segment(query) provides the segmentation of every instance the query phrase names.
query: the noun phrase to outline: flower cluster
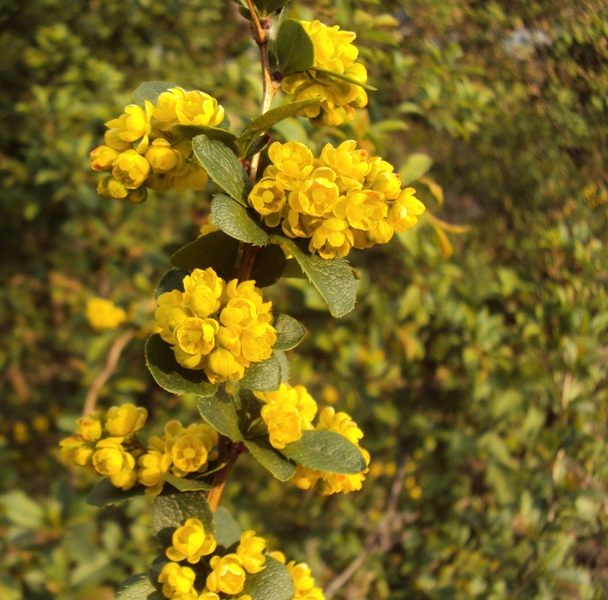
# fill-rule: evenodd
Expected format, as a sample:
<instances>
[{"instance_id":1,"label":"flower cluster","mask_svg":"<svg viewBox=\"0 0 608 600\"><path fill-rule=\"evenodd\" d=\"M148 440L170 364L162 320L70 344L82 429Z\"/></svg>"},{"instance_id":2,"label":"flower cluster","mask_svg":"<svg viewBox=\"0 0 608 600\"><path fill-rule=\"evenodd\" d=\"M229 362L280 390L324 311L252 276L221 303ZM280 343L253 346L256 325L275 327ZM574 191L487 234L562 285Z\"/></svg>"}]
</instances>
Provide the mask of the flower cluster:
<instances>
[{"instance_id":1,"label":"flower cluster","mask_svg":"<svg viewBox=\"0 0 608 600\"><path fill-rule=\"evenodd\" d=\"M125 199L135 204L144 201L147 196L147 187L161 193L173 188L181 192L189 189L203 190L209 178L193 154L191 141L175 139L170 130L175 125L193 125L216 126L224 120L224 110L212 96L200 91L185 91L181 88L174 88L160 94L156 104L145 100L145 107L134 105L127 106L123 115L106 123L108 129L104 137L106 144L98 147L89 154L93 170L112 173L99 182L98 193L106 197Z\"/></svg>"},{"instance_id":2,"label":"flower cluster","mask_svg":"<svg viewBox=\"0 0 608 600\"><path fill-rule=\"evenodd\" d=\"M253 530L245 531L240 537L240 542L234 553L220 555L215 553L208 561L201 561L202 557L211 555L216 551L217 545L213 535L205 531L204 526L198 519L189 519L173 533L172 544L166 551L166 556L171 561L164 566L158 578L158 583L162 585L162 593L166 598L180 600L220 600L219 594L225 594L240 600L251 600L250 595L239 595L243 591L248 574L255 574L265 569L266 558L265 553L267 543L263 538L256 536ZM201 592L195 589L196 577L201 574L205 576L205 587ZM193 566L182 566L178 563L185 561Z\"/></svg>"},{"instance_id":3,"label":"flower cluster","mask_svg":"<svg viewBox=\"0 0 608 600\"><path fill-rule=\"evenodd\" d=\"M358 445L363 433L345 412L337 412L332 408L325 408L320 412L318 425L313 426L312 422L317 412L317 403L303 386L292 387L288 384L282 384L277 391L264 393L256 392L255 396L264 402L261 412L261 416L268 428L270 445L281 451L288 444L299 440L302 436L302 431L315 429L336 432L345 437L359 448L368 466L370 459L368 451ZM292 480L300 489L309 489L319 484L318 489L325 495L341 492L347 493L361 489L363 480L369 469L354 475L347 475L324 472L308 468L299 464Z\"/></svg>"},{"instance_id":4,"label":"flower cluster","mask_svg":"<svg viewBox=\"0 0 608 600\"><path fill-rule=\"evenodd\" d=\"M88 300L86 309L85 316L91 326L97 331L102 331L108 329L115 329L119 327L125 322L127 317L125 311L117 306L111 301L96 297Z\"/></svg>"},{"instance_id":5,"label":"flower cluster","mask_svg":"<svg viewBox=\"0 0 608 600\"><path fill-rule=\"evenodd\" d=\"M254 187L249 196L249 204L258 212L268 227L281 225L284 233L290 238L310 238L309 251L327 259L346 256L352 247L361 249L388 242L395 232L402 232L416 224L425 207L414 195L415 190L409 187L402 190L399 177L390 164L379 157L368 157L366 151L356 148L356 141L346 141L335 148L329 143L323 148L320 158L316 158L306 146L295 141L284 144L276 142L270 146L268 154L273 164L267 167L262 178Z\"/></svg>"},{"instance_id":6,"label":"flower cluster","mask_svg":"<svg viewBox=\"0 0 608 600\"><path fill-rule=\"evenodd\" d=\"M361 86L322 72L327 71L365 84L367 80L367 71L363 65L355 63L359 51L352 43L356 36L354 32L340 31L338 26L328 27L317 20L313 22L299 21L312 40L314 48L314 62L312 70L287 76L282 80L282 89L288 94L293 94L295 102L321 96L323 103L303 110L299 115L310 119L313 124L318 125L337 126L354 118L354 109L366 106L368 100L366 92Z\"/></svg>"},{"instance_id":7,"label":"flower cluster","mask_svg":"<svg viewBox=\"0 0 608 600\"><path fill-rule=\"evenodd\" d=\"M314 578L311 575L311 571L309 567L306 563L298 563L291 561L286 564L286 557L281 551L275 551L268 554L273 558L286 565L293 582L295 594L292 600L324 600L325 597L321 588L315 586Z\"/></svg>"},{"instance_id":8,"label":"flower cluster","mask_svg":"<svg viewBox=\"0 0 608 600\"><path fill-rule=\"evenodd\" d=\"M78 420L77 435L68 437L60 442L62 456L65 461L75 466L87 467L99 474L108 477L113 485L126 491L138 484L145 485L147 495L158 495L164 486L163 473L170 473L178 477L185 477L192 474L201 474L207 471L209 462L217 457L214 449L218 440L217 431L205 424L192 424L185 428L179 421L171 421L166 425L164 435L151 437L146 444L135 435L143 428L147 417L146 409L129 404L110 409L105 416L99 410Z\"/></svg>"},{"instance_id":9,"label":"flower cluster","mask_svg":"<svg viewBox=\"0 0 608 600\"><path fill-rule=\"evenodd\" d=\"M336 493L347 493L360 490L369 468L357 474L351 475L328 473L310 468L297 464L296 472L291 481L301 489L309 489L315 487L324 495L330 495ZM367 450L358 446L363 434L349 415L343 412L336 413L333 408L327 407L320 412L319 419L315 429L319 430L336 432L345 437L359 448L368 466L370 461L370 455Z\"/></svg>"},{"instance_id":10,"label":"flower cluster","mask_svg":"<svg viewBox=\"0 0 608 600\"><path fill-rule=\"evenodd\" d=\"M218 276L212 268L204 270L196 269L183 280L184 291L174 290L160 295L155 315L162 339L172 345L177 362L185 368L204 371L211 382L224 382L229 379L239 380L243 377L245 369L253 362L260 362L269 358L276 339L276 332L272 325L271 302L264 302L261 293L253 281L246 281L239 284L237 279L226 282Z\"/></svg>"}]
</instances>

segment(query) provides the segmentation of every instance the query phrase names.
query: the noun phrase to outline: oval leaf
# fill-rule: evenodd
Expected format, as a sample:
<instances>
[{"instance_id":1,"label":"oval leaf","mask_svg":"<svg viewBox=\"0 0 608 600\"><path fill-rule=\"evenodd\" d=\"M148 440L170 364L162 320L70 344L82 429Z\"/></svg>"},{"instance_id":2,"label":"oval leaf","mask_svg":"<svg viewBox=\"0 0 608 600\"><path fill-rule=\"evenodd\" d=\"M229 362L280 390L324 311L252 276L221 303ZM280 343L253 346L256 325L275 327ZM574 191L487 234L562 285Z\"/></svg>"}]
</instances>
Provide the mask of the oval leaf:
<instances>
[{"instance_id":1,"label":"oval leaf","mask_svg":"<svg viewBox=\"0 0 608 600\"><path fill-rule=\"evenodd\" d=\"M228 437L233 441L242 441L242 436L239 426L239 419L233 399L227 391L222 386L214 397L201 398L196 402L202 418L220 433Z\"/></svg>"},{"instance_id":2,"label":"oval leaf","mask_svg":"<svg viewBox=\"0 0 608 600\"><path fill-rule=\"evenodd\" d=\"M184 291L184 286L183 282L184 278L190 274L189 271L183 270L178 270L174 269L165 274L160 281L155 293L155 298L158 299L158 297L164 293L173 291L174 290Z\"/></svg>"},{"instance_id":3,"label":"oval leaf","mask_svg":"<svg viewBox=\"0 0 608 600\"><path fill-rule=\"evenodd\" d=\"M303 431L301 439L286 446L281 452L286 457L307 467L330 473L347 474L358 474L366 468L365 460L358 448L345 437L335 432L327 431L310 430Z\"/></svg>"},{"instance_id":4,"label":"oval leaf","mask_svg":"<svg viewBox=\"0 0 608 600\"><path fill-rule=\"evenodd\" d=\"M176 84L168 82L156 81L158 82L145 82L138 86L133 95L135 102L143 108L146 100L156 104L160 95L170 89L180 87Z\"/></svg>"},{"instance_id":5,"label":"oval leaf","mask_svg":"<svg viewBox=\"0 0 608 600\"><path fill-rule=\"evenodd\" d=\"M249 277L256 282L256 286L261 287L271 286L279 280L282 275L286 265L287 261L285 254L281 248L275 244L268 244L260 249L255 258L253 266Z\"/></svg>"},{"instance_id":6,"label":"oval leaf","mask_svg":"<svg viewBox=\"0 0 608 600\"><path fill-rule=\"evenodd\" d=\"M175 268L191 271L196 268L203 269L210 267L214 269L219 276L227 280L234 278L236 274L235 266L239 251L239 242L234 238L221 231L215 231L200 237L183 247L171 256L170 262Z\"/></svg>"},{"instance_id":7,"label":"oval leaf","mask_svg":"<svg viewBox=\"0 0 608 600\"><path fill-rule=\"evenodd\" d=\"M312 67L312 70L323 74L329 77L350 83L351 84L359 86L368 91L377 91L377 88L361 82L354 78L341 74L336 73L328 70L316 67Z\"/></svg>"},{"instance_id":8,"label":"oval leaf","mask_svg":"<svg viewBox=\"0 0 608 600\"><path fill-rule=\"evenodd\" d=\"M271 446L265 438L257 438L250 440L245 440L244 444L252 455L261 465L272 473L274 477L284 482L288 480L295 474L296 466Z\"/></svg>"},{"instance_id":9,"label":"oval leaf","mask_svg":"<svg viewBox=\"0 0 608 600\"><path fill-rule=\"evenodd\" d=\"M428 155L417 153L409 156L405 164L400 170L401 182L402 186L405 186L418 179L424 175L430 168L433 161Z\"/></svg>"},{"instance_id":10,"label":"oval leaf","mask_svg":"<svg viewBox=\"0 0 608 600\"><path fill-rule=\"evenodd\" d=\"M251 596L252 600L291 600L294 596L295 592L291 576L285 565L274 559L266 555L265 567L263 570L255 574L247 576L242 594L247 594Z\"/></svg>"},{"instance_id":11,"label":"oval leaf","mask_svg":"<svg viewBox=\"0 0 608 600\"><path fill-rule=\"evenodd\" d=\"M331 314L337 318L344 316L353 310L356 302L356 281L352 270L346 260L337 257L329 260L322 259L318 256L310 254L307 247L306 241L300 240L296 241L284 236L274 235L271 240L284 244L291 253L309 279L327 303Z\"/></svg>"},{"instance_id":12,"label":"oval leaf","mask_svg":"<svg viewBox=\"0 0 608 600\"><path fill-rule=\"evenodd\" d=\"M231 197L246 206L246 196L249 189L249 180L243 167L233 152L224 144L216 140L211 140L205 135L197 135L192 141L194 153L202 166L212 180L225 191Z\"/></svg>"},{"instance_id":13,"label":"oval leaf","mask_svg":"<svg viewBox=\"0 0 608 600\"><path fill-rule=\"evenodd\" d=\"M279 69L284 76L297 72L305 71L313 66L314 62L314 45L309 35L308 35L299 21L292 19L285 19L280 26L276 39L276 52L279 64Z\"/></svg>"},{"instance_id":14,"label":"oval leaf","mask_svg":"<svg viewBox=\"0 0 608 600\"><path fill-rule=\"evenodd\" d=\"M252 363L245 371L244 377L240 381L241 385L254 391L264 392L268 392L277 390L281 383L282 368L278 358L273 353L270 358L262 362L256 363Z\"/></svg>"},{"instance_id":15,"label":"oval leaf","mask_svg":"<svg viewBox=\"0 0 608 600\"><path fill-rule=\"evenodd\" d=\"M116 596L116 600L162 600L163 594L159 593L147 574L138 574L130 577L122 583Z\"/></svg>"},{"instance_id":16,"label":"oval leaf","mask_svg":"<svg viewBox=\"0 0 608 600\"><path fill-rule=\"evenodd\" d=\"M162 543L166 546L170 545L173 531L184 524L187 519L195 518L201 521L206 533L214 533L214 526L213 513L206 499L205 492L199 492L183 493L179 492L174 494L160 495L155 499L153 506L153 525Z\"/></svg>"},{"instance_id":17,"label":"oval leaf","mask_svg":"<svg viewBox=\"0 0 608 600\"><path fill-rule=\"evenodd\" d=\"M248 243L260 246L268 245L270 239L268 234L264 231L259 223L254 221L248 209L228 196L222 194L218 194L213 197L211 208L211 223L232 237L238 240Z\"/></svg>"},{"instance_id":18,"label":"oval leaf","mask_svg":"<svg viewBox=\"0 0 608 600\"><path fill-rule=\"evenodd\" d=\"M87 497L87 503L93 506L100 507L118 504L131 499L145 494L145 487L141 485L136 486L127 491L121 489L114 486L108 478L103 478L92 490Z\"/></svg>"},{"instance_id":19,"label":"oval leaf","mask_svg":"<svg viewBox=\"0 0 608 600\"><path fill-rule=\"evenodd\" d=\"M153 334L148 338L145 348L146 364L156 382L164 389L175 394L191 393L203 397L213 396L217 391L219 385L210 383L202 370L195 370L187 369L178 364L170 345L163 340L159 334Z\"/></svg>"},{"instance_id":20,"label":"oval leaf","mask_svg":"<svg viewBox=\"0 0 608 600\"><path fill-rule=\"evenodd\" d=\"M317 105L322 102L322 98L319 96L301 101L288 103L270 110L259 117L251 121L240 134L236 142L239 152L239 156L244 157L248 154L250 147L259 136L281 121L295 115L299 112L311 106Z\"/></svg>"},{"instance_id":21,"label":"oval leaf","mask_svg":"<svg viewBox=\"0 0 608 600\"><path fill-rule=\"evenodd\" d=\"M175 136L184 139L190 140L199 135L205 135L211 140L216 140L226 145L234 151L236 151L236 147L235 142L237 138L234 134L222 128L199 125L183 125L179 124L172 127L170 132Z\"/></svg>"},{"instance_id":22,"label":"oval leaf","mask_svg":"<svg viewBox=\"0 0 608 600\"><path fill-rule=\"evenodd\" d=\"M277 333L277 341L272 349L281 350L290 350L296 347L303 339L306 335L307 331L305 327L295 319L285 314L276 314L273 325Z\"/></svg>"},{"instance_id":23,"label":"oval leaf","mask_svg":"<svg viewBox=\"0 0 608 600\"><path fill-rule=\"evenodd\" d=\"M215 531L214 536L218 545L223 546L227 548L239 541L242 531L240 526L231 514L226 508L220 506L215 509L214 515Z\"/></svg>"},{"instance_id":24,"label":"oval leaf","mask_svg":"<svg viewBox=\"0 0 608 600\"><path fill-rule=\"evenodd\" d=\"M285 352L280 350L274 350L274 354L278 360L280 365L281 373L281 383L287 383L289 379L289 364Z\"/></svg>"},{"instance_id":25,"label":"oval leaf","mask_svg":"<svg viewBox=\"0 0 608 600\"><path fill-rule=\"evenodd\" d=\"M181 492L185 492L207 490L205 491L211 490L213 486L203 481L178 477L170 473L163 473L162 476L165 481Z\"/></svg>"}]
</instances>

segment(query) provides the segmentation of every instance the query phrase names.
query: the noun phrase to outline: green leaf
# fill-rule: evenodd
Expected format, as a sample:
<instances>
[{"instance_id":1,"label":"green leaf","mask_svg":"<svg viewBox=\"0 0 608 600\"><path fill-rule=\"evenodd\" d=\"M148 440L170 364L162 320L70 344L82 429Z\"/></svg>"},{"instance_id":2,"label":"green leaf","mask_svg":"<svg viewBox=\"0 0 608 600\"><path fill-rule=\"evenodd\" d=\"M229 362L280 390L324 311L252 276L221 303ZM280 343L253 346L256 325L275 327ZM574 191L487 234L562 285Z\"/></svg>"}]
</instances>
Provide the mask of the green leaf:
<instances>
[{"instance_id":1,"label":"green leaf","mask_svg":"<svg viewBox=\"0 0 608 600\"><path fill-rule=\"evenodd\" d=\"M89 494L87 498L87 503L93 506L100 507L117 504L145 494L145 487L141 485L137 485L129 490L125 491L113 485L108 478L104 478L97 484Z\"/></svg>"},{"instance_id":2,"label":"green leaf","mask_svg":"<svg viewBox=\"0 0 608 600\"><path fill-rule=\"evenodd\" d=\"M233 441L238 441L242 440L242 435L239 426L239 417L232 397L222 386L214 397L201 398L196 402L202 418L220 433L228 437Z\"/></svg>"},{"instance_id":3,"label":"green leaf","mask_svg":"<svg viewBox=\"0 0 608 600\"><path fill-rule=\"evenodd\" d=\"M190 275L189 271L183 270L178 270L174 269L166 273L162 278L157 287L155 295L156 300L157 298L164 293L173 291L174 290L184 291L184 287L183 280L186 276Z\"/></svg>"},{"instance_id":4,"label":"green leaf","mask_svg":"<svg viewBox=\"0 0 608 600\"><path fill-rule=\"evenodd\" d=\"M271 236L271 241L284 244L291 253L311 282L327 303L331 314L338 319L353 310L356 302L356 281L352 270L346 260L338 257L327 260L309 253L306 240L295 240L279 235Z\"/></svg>"},{"instance_id":5,"label":"green leaf","mask_svg":"<svg viewBox=\"0 0 608 600\"><path fill-rule=\"evenodd\" d=\"M309 279L303 271L301 267L297 261L293 258L289 258L286 262L285 267L281 276L284 278Z\"/></svg>"},{"instance_id":6,"label":"green leaf","mask_svg":"<svg viewBox=\"0 0 608 600\"><path fill-rule=\"evenodd\" d=\"M159 81L155 82L145 82L138 86L133 95L135 102L143 108L145 107L145 101L147 100L153 103L156 104L160 95L170 89L180 87L176 84L166 82Z\"/></svg>"},{"instance_id":7,"label":"green leaf","mask_svg":"<svg viewBox=\"0 0 608 600\"><path fill-rule=\"evenodd\" d=\"M160 600L164 597L157 590L147 574L138 574L130 577L121 584L116 596L116 600Z\"/></svg>"},{"instance_id":8,"label":"green leaf","mask_svg":"<svg viewBox=\"0 0 608 600\"><path fill-rule=\"evenodd\" d=\"M288 480L295 474L296 466L271 446L266 438L255 438L257 439L245 440L244 444L251 454L260 464L274 475L278 479L283 482Z\"/></svg>"},{"instance_id":9,"label":"green leaf","mask_svg":"<svg viewBox=\"0 0 608 600\"><path fill-rule=\"evenodd\" d=\"M267 233L263 230L261 225L252 218L249 209L234 200L230 197L223 194L216 194L213 198L211 206L211 223L235 239L260 246L268 245L270 239Z\"/></svg>"},{"instance_id":10,"label":"green leaf","mask_svg":"<svg viewBox=\"0 0 608 600\"><path fill-rule=\"evenodd\" d=\"M285 6L290 0L254 0L253 3L255 7L262 17L269 16L276 12Z\"/></svg>"},{"instance_id":11,"label":"green leaf","mask_svg":"<svg viewBox=\"0 0 608 600\"><path fill-rule=\"evenodd\" d=\"M164 389L175 394L191 393L198 396L207 397L215 395L219 385L209 383L204 371L187 369L178 364L171 346L162 339L159 334L153 334L148 338L145 348L146 364L156 382Z\"/></svg>"},{"instance_id":12,"label":"green leaf","mask_svg":"<svg viewBox=\"0 0 608 600\"><path fill-rule=\"evenodd\" d=\"M296 347L303 339L307 333L306 328L294 318L284 314L276 314L273 325L277 333L277 341L273 347L276 350L290 350Z\"/></svg>"},{"instance_id":13,"label":"green leaf","mask_svg":"<svg viewBox=\"0 0 608 600\"><path fill-rule=\"evenodd\" d=\"M203 481L178 477L170 473L163 473L162 476L165 481L181 492L185 492L207 490L211 490L213 486Z\"/></svg>"},{"instance_id":14,"label":"green leaf","mask_svg":"<svg viewBox=\"0 0 608 600\"><path fill-rule=\"evenodd\" d=\"M405 186L418 179L424 175L429 170L432 165L432 159L427 155L419 153L415 153L410 155L400 171L401 181L402 186Z\"/></svg>"},{"instance_id":15,"label":"green leaf","mask_svg":"<svg viewBox=\"0 0 608 600\"><path fill-rule=\"evenodd\" d=\"M0 496L0 507L2 510L2 516L14 524L20 527L36 530L41 529L44 525L45 511L42 506L31 498L22 490L12 490Z\"/></svg>"},{"instance_id":16,"label":"green leaf","mask_svg":"<svg viewBox=\"0 0 608 600\"><path fill-rule=\"evenodd\" d=\"M330 473L347 474L358 474L366 468L365 460L359 449L345 437L335 432L327 431L310 430L303 431L301 439L286 446L281 452L286 457L307 467Z\"/></svg>"},{"instance_id":17,"label":"green leaf","mask_svg":"<svg viewBox=\"0 0 608 600\"><path fill-rule=\"evenodd\" d=\"M215 531L214 537L215 537L217 544L227 548L238 542L242 533L242 529L229 511L225 508L220 506L216 508L214 513Z\"/></svg>"},{"instance_id":18,"label":"green leaf","mask_svg":"<svg viewBox=\"0 0 608 600\"><path fill-rule=\"evenodd\" d=\"M206 533L214 533L214 526L213 513L206 499L205 491L184 493L179 492L174 494L157 496L153 505L153 525L163 545L167 546L171 544L171 538L174 530L184 524L187 519L195 518L201 521Z\"/></svg>"},{"instance_id":19,"label":"green leaf","mask_svg":"<svg viewBox=\"0 0 608 600\"><path fill-rule=\"evenodd\" d=\"M219 276L227 280L233 279L236 274L235 266L239 251L239 241L221 231L214 231L201 237L183 247L171 256L170 262L175 268L191 271L197 268L202 269L213 268Z\"/></svg>"},{"instance_id":20,"label":"green leaf","mask_svg":"<svg viewBox=\"0 0 608 600\"><path fill-rule=\"evenodd\" d=\"M287 383L289 379L289 364L285 352L280 350L274 350L274 354L277 358L279 362L281 371L280 378L282 383Z\"/></svg>"},{"instance_id":21,"label":"green leaf","mask_svg":"<svg viewBox=\"0 0 608 600\"><path fill-rule=\"evenodd\" d=\"M233 152L224 144L216 140L211 140L205 135L199 135L192 139L194 153L204 169L212 180L219 186L226 191L229 196L246 206L246 198L250 184L245 170Z\"/></svg>"},{"instance_id":22,"label":"green leaf","mask_svg":"<svg viewBox=\"0 0 608 600\"><path fill-rule=\"evenodd\" d=\"M200 125L183 125L179 124L172 127L170 132L175 136L183 139L190 140L199 135L206 135L209 139L218 141L229 147L234 152L236 152L236 147L235 143L237 136L223 128L217 127L212 127Z\"/></svg>"},{"instance_id":23,"label":"green leaf","mask_svg":"<svg viewBox=\"0 0 608 600\"><path fill-rule=\"evenodd\" d=\"M245 371L244 377L241 380L241 385L247 388L255 391L264 392L274 391L278 389L281 383L281 364L273 352L270 358L264 361L256 363L252 363Z\"/></svg>"},{"instance_id":24,"label":"green leaf","mask_svg":"<svg viewBox=\"0 0 608 600\"><path fill-rule=\"evenodd\" d=\"M294 596L295 592L292 579L285 565L267 555L265 563L266 568L255 574L247 576L244 588L241 594L247 594L251 596L252 600L291 600Z\"/></svg>"},{"instance_id":25,"label":"green leaf","mask_svg":"<svg viewBox=\"0 0 608 600\"><path fill-rule=\"evenodd\" d=\"M347 82L351 84L359 86L368 91L377 91L377 88L361 82L354 78L341 74L337 73L324 69L316 67L312 67L312 70L323 74L331 78L332 78Z\"/></svg>"},{"instance_id":26,"label":"green leaf","mask_svg":"<svg viewBox=\"0 0 608 600\"><path fill-rule=\"evenodd\" d=\"M276 39L276 52L279 64L279 69L284 76L297 72L305 71L313 66L314 62L314 46L311 39L299 21L292 19L285 19L280 26Z\"/></svg>"},{"instance_id":27,"label":"green leaf","mask_svg":"<svg viewBox=\"0 0 608 600\"><path fill-rule=\"evenodd\" d=\"M269 244L261 248L255 258L253 266L251 271L250 278L255 281L258 287L267 287L272 285L278 281L282 275L287 261L285 254L281 248L275 244Z\"/></svg>"},{"instance_id":28,"label":"green leaf","mask_svg":"<svg viewBox=\"0 0 608 600\"><path fill-rule=\"evenodd\" d=\"M241 133L236 141L239 151L239 156L243 157L247 155L250 147L259 136L281 121L295 115L299 112L311 106L317 105L322 102L322 98L319 96L301 101L288 103L270 110L250 122Z\"/></svg>"}]
</instances>

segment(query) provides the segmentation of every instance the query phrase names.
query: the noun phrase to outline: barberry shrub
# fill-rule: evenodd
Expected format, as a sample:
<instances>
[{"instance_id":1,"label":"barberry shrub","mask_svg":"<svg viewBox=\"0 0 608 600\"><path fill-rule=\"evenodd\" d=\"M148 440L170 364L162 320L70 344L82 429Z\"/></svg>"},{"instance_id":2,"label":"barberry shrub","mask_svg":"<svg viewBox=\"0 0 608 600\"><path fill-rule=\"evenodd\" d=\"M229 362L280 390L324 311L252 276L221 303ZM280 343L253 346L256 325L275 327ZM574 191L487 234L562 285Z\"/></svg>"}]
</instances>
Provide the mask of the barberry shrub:
<instances>
[{"instance_id":1,"label":"barberry shrub","mask_svg":"<svg viewBox=\"0 0 608 600\"><path fill-rule=\"evenodd\" d=\"M165 424L163 436L145 436L147 410L130 404L90 413L79 420L76 434L60 442L64 461L104 476L88 498L91 505L102 506L145 494L154 498L153 522L164 551L146 572L125 580L117 596L121 600L164 598L187 600L280 600L324 598L305 563L290 562L253 531L241 531L232 517L217 506L231 469L239 457L247 452L279 480L326 495L360 490L371 459L360 443L363 433L346 413L329 408L321 409L303 386L290 384L286 352L296 347L307 334L303 325L265 300L263 290L283 277L307 278L319 292L337 319L355 309L356 277L345 258L352 249L364 250L414 226L425 209L410 186L404 189L389 163L358 148L356 141L348 140L335 147L328 143L317 156L301 142L271 143L267 131L282 120L298 115L316 126L337 126L354 118L355 110L367 104L367 71L357 58L354 34L334 26L285 18L285 0L248 0L239 7L260 50L263 82L262 112L239 133L233 133L223 108L210 94L163 81L141 84L123 114L108 122L103 145L90 152L92 169L105 173L97 186L100 195L137 204L146 200L149 192L204 190L210 179L219 190L211 200L211 227L171 256L172 269L159 281L155 328L145 345L146 363L157 384L173 394L195 394L202 421L185 425L175 420ZM102 330L125 318L114 306L96 299L88 306L89 319ZM275 108L270 107L279 87L291 98ZM273 15L279 16L276 36L270 37ZM259 173L260 153L266 153L268 166Z\"/></svg>"}]
</instances>

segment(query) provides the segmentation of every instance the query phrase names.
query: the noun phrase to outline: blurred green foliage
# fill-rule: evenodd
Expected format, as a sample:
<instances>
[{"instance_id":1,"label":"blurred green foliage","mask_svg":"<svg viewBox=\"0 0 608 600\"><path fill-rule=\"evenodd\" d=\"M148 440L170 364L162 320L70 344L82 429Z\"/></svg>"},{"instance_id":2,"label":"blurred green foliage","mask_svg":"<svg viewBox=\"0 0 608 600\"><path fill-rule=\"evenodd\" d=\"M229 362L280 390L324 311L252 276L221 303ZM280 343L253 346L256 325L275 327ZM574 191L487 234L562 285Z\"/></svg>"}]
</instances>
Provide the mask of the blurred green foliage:
<instances>
[{"instance_id":1,"label":"blurred green foliage","mask_svg":"<svg viewBox=\"0 0 608 600\"><path fill-rule=\"evenodd\" d=\"M410 153L425 153L434 159L431 176L446 192L442 208L426 186L413 183L432 212L446 221L472 227L464 236L446 233L456 253L446 262L432 227L424 224L391 243L351 256L360 275L358 308L345 319L333 320L311 288L297 282L272 289L277 306L305 323L311 333L292 356L292 382L306 384L317 399L351 412L363 430L373 463L362 493L326 499L275 481L246 456L237 466L223 499L244 527L255 528L291 557L308 562L330 597L349 599L602 598L608 595L607 507L608 339L607 256L608 10L601 0L525 2L327 0L291 2L289 16L335 23L357 33L360 52L379 91L370 95L369 119L364 113L341 131L313 130L303 120L291 119L276 127L275 136L316 145L355 137L402 169ZM0 597L10 600L108 600L122 578L144 569L154 552L147 499L102 511L84 505L93 478L69 473L56 460L56 442L71 431L94 381L123 332L94 333L82 315L89 296L107 296L128 311L133 337L98 397L102 407L129 401L148 407L159 430L168 418L196 419L194 398L175 399L155 386L143 365L143 333L152 320L154 290L173 249L195 237L209 210L204 196L164 194L135 207L97 197L87 154L101 140L104 122L116 116L142 80L168 80L217 95L237 129L258 112L260 89L257 51L234 4L217 0L2 1L1 6L0 187L1 235L0 346L2 417L0 424ZM349 575L338 587L331 581L356 561Z\"/></svg>"}]
</instances>

